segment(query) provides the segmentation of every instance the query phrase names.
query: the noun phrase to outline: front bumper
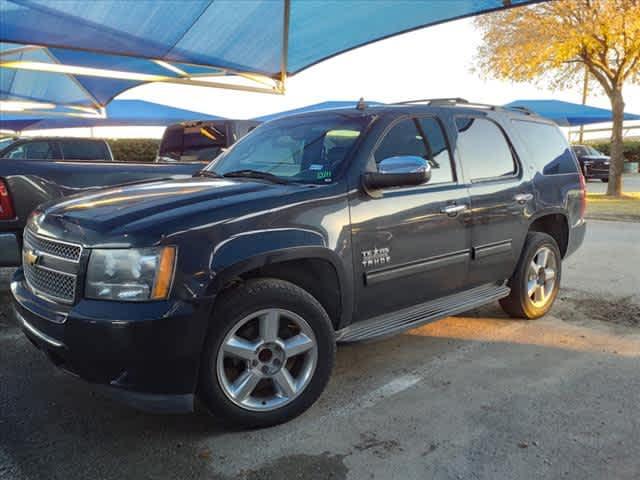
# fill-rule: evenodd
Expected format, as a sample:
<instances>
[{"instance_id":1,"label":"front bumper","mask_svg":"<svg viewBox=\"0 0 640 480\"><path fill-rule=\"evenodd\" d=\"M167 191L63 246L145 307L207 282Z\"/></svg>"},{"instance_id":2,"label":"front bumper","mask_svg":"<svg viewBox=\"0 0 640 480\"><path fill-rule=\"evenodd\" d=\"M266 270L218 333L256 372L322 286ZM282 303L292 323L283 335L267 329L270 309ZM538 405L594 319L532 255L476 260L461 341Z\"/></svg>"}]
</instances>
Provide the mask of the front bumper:
<instances>
[{"instance_id":1,"label":"front bumper","mask_svg":"<svg viewBox=\"0 0 640 480\"><path fill-rule=\"evenodd\" d=\"M191 303L178 300L162 302L130 303L82 300L70 308L36 297L26 285L20 268L14 275L11 284L14 312L25 335L59 367L100 386L109 395L142 410L158 412L192 412L201 354L211 309L210 301Z\"/></svg>"},{"instance_id":2,"label":"front bumper","mask_svg":"<svg viewBox=\"0 0 640 480\"><path fill-rule=\"evenodd\" d=\"M10 233L4 233L0 234L0 267L15 267L20 266L21 260L20 246L17 233L12 232Z\"/></svg>"}]
</instances>

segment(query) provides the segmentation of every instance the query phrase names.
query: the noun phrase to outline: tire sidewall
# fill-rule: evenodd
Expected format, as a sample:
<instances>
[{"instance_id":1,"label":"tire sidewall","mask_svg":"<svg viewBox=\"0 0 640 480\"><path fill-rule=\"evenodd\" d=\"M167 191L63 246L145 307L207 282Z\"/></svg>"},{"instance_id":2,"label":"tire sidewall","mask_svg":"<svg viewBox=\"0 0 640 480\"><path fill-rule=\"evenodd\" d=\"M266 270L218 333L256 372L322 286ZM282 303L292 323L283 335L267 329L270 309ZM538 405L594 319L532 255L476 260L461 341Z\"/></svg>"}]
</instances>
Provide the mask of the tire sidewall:
<instances>
[{"instance_id":1,"label":"tire sidewall","mask_svg":"<svg viewBox=\"0 0 640 480\"><path fill-rule=\"evenodd\" d=\"M288 282L274 279L250 280L221 299L214 309L210 327L201 362L199 395L212 414L227 423L251 427L258 427L274 425L291 419L301 414L313 404L325 388L332 371L335 354L335 337L333 328L327 314L317 300L304 290ZM316 366L311 380L302 393L291 402L273 411L259 412L244 409L231 401L223 391L218 378L216 365L219 352L225 337L239 321L257 311L271 308L277 308L291 311L302 317L309 325L314 332L318 351Z\"/></svg>"}]
</instances>

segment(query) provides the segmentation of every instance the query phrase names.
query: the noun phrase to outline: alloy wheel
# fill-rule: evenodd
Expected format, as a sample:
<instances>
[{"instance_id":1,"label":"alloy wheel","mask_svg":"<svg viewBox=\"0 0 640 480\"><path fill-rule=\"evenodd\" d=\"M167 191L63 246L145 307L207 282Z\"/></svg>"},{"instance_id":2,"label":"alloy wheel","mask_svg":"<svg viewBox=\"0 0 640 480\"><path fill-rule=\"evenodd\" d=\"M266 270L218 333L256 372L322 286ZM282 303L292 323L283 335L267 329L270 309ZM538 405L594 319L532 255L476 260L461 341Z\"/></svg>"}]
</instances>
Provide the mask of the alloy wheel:
<instances>
[{"instance_id":1,"label":"alloy wheel","mask_svg":"<svg viewBox=\"0 0 640 480\"><path fill-rule=\"evenodd\" d=\"M317 364L318 350L315 334L310 326L302 317L288 310L272 308L258 311L243 318L228 332L221 345L217 356L216 371L219 383L224 393L233 403L242 408L253 411L271 411L282 407L294 400L304 391L313 376Z\"/></svg>"},{"instance_id":2,"label":"alloy wheel","mask_svg":"<svg viewBox=\"0 0 640 480\"><path fill-rule=\"evenodd\" d=\"M536 308L543 308L552 299L552 295L556 284L557 266L557 260L555 254L550 248L543 246L537 250L529 265L527 273L527 285L526 289L528 298Z\"/></svg>"}]
</instances>

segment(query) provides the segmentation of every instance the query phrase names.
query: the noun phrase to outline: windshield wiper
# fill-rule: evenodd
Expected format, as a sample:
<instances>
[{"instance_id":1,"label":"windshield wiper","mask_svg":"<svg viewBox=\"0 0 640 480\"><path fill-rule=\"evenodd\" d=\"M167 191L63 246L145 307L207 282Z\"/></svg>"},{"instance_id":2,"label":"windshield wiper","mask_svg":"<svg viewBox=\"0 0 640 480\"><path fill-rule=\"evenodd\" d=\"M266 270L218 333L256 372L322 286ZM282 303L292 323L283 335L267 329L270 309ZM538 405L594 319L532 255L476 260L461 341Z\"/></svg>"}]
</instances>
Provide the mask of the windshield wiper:
<instances>
[{"instance_id":1,"label":"windshield wiper","mask_svg":"<svg viewBox=\"0 0 640 480\"><path fill-rule=\"evenodd\" d=\"M251 178L262 179L274 182L274 183L285 184L289 183L289 182L278 176L268 172L261 171L249 169L243 169L245 170L240 170L228 172L221 176L230 178L237 177Z\"/></svg>"},{"instance_id":2,"label":"windshield wiper","mask_svg":"<svg viewBox=\"0 0 640 480\"><path fill-rule=\"evenodd\" d=\"M221 175L220 175L215 172L207 170L201 170L192 175L195 177L206 177L217 178L221 178Z\"/></svg>"}]
</instances>

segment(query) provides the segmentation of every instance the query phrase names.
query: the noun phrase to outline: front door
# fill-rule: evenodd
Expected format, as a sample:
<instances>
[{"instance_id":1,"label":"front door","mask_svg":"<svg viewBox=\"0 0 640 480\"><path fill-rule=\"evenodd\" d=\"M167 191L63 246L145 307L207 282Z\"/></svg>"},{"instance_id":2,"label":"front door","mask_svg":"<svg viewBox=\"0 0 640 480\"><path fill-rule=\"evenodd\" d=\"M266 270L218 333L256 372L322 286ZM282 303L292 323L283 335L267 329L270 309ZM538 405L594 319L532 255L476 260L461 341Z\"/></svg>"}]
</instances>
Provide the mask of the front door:
<instances>
[{"instance_id":1,"label":"front door","mask_svg":"<svg viewBox=\"0 0 640 480\"><path fill-rule=\"evenodd\" d=\"M356 305L355 320L361 320L427 301L460 290L466 283L470 257L469 199L466 186L458 181L457 169L440 121L434 117L403 117L392 125L374 152L370 162L380 163L385 158L402 155L420 156L428 160L432 167L431 181L419 186L387 188L371 193L360 192L351 202L352 235L355 261Z\"/></svg>"}]
</instances>

